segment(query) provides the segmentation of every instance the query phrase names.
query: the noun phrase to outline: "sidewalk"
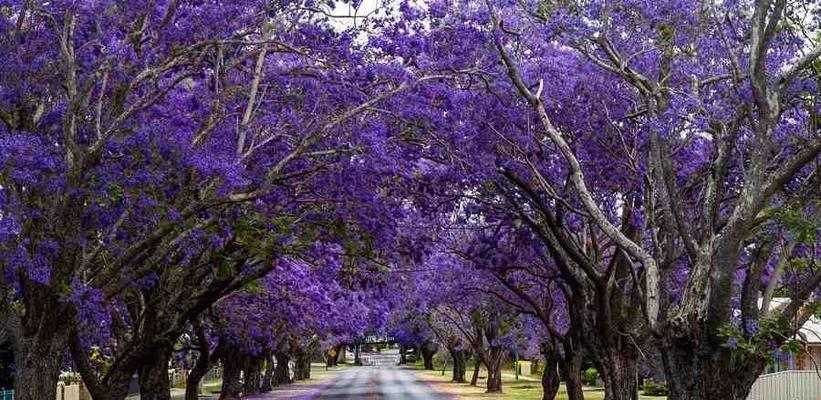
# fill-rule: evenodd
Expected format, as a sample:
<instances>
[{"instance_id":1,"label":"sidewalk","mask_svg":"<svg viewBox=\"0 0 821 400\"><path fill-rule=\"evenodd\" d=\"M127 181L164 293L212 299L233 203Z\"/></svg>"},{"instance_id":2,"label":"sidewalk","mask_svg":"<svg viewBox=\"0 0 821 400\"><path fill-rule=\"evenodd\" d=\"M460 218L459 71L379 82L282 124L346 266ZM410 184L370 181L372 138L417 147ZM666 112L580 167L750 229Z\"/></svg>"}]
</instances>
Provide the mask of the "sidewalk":
<instances>
[{"instance_id":1,"label":"sidewalk","mask_svg":"<svg viewBox=\"0 0 821 400\"><path fill-rule=\"evenodd\" d=\"M307 400L316 397L322 390L336 382L336 378L347 368L345 366L333 367L326 371L324 365L320 364L313 364L311 371L311 379L301 381L297 381L291 384L276 387L270 392L258 395L247 397L249 399ZM184 398L184 389L176 389L172 389L172 399L176 400ZM201 395L200 399L216 400L220 397L217 393L212 395ZM206 389L210 389L211 392L219 390L219 383L213 383L214 387L210 387L211 383L206 384ZM179 395L175 392L179 390Z\"/></svg>"},{"instance_id":2,"label":"sidewalk","mask_svg":"<svg viewBox=\"0 0 821 400\"><path fill-rule=\"evenodd\" d=\"M204 382L203 385L202 393L200 394L200 398L218 398L218 395L208 396L208 394L214 393L218 393L220 389L221 385L221 381L217 380L218 381L212 381ZM171 388L171 400L183 400L185 395L185 388ZM139 396L135 396L134 399L139 399ZM132 400L131 396L126 400Z\"/></svg>"}]
</instances>

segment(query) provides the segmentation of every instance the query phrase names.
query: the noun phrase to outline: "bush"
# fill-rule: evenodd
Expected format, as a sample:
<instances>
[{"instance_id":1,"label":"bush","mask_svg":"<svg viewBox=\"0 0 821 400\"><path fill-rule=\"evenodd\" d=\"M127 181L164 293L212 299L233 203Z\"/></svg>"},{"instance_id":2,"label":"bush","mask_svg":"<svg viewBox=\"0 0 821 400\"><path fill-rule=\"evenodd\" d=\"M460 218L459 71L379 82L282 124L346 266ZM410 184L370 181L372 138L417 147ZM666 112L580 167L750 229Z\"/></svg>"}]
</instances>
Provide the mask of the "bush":
<instances>
[{"instance_id":1,"label":"bush","mask_svg":"<svg viewBox=\"0 0 821 400\"><path fill-rule=\"evenodd\" d=\"M651 396L668 396L668 388L666 383L656 384L650 383L644 384L643 391L644 395Z\"/></svg>"},{"instance_id":2,"label":"bush","mask_svg":"<svg viewBox=\"0 0 821 400\"><path fill-rule=\"evenodd\" d=\"M79 374L71 372L61 371L58 380L65 385L73 385L79 383L81 379Z\"/></svg>"},{"instance_id":3,"label":"bush","mask_svg":"<svg viewBox=\"0 0 821 400\"><path fill-rule=\"evenodd\" d=\"M586 370L585 369L583 376L583 380L584 384L591 386L593 386L597 384L598 379L599 375L598 371L594 368L590 368Z\"/></svg>"}]
</instances>

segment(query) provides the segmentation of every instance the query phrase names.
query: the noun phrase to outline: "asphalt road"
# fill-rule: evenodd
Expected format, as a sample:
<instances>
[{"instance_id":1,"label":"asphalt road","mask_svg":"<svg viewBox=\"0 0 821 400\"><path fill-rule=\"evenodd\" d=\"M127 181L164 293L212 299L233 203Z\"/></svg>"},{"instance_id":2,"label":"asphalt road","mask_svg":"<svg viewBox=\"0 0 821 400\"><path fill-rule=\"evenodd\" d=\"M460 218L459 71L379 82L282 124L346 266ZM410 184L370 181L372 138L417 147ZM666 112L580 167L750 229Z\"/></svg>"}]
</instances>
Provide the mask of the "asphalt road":
<instances>
[{"instance_id":1,"label":"asphalt road","mask_svg":"<svg viewBox=\"0 0 821 400\"><path fill-rule=\"evenodd\" d=\"M440 394L424 383L418 380L417 376L407 369L395 366L367 366L351 368L342 373L334 384L321 391L315 399L328 400L401 400L444 400L450 398L446 395Z\"/></svg>"}]
</instances>

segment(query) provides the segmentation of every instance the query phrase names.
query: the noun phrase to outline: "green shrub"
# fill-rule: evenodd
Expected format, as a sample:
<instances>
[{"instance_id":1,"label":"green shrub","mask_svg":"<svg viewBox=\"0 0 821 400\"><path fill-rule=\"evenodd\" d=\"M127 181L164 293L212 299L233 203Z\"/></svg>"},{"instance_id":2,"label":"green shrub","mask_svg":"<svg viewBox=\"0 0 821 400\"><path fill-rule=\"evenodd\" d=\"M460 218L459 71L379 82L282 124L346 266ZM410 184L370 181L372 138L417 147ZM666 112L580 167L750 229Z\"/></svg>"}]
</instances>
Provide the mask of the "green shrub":
<instances>
[{"instance_id":1,"label":"green shrub","mask_svg":"<svg viewBox=\"0 0 821 400\"><path fill-rule=\"evenodd\" d=\"M668 396L668 388L666 383L656 384L650 383L644 384L643 391L644 395L651 396Z\"/></svg>"},{"instance_id":2,"label":"green shrub","mask_svg":"<svg viewBox=\"0 0 821 400\"><path fill-rule=\"evenodd\" d=\"M584 371L583 376L583 380L584 384L592 386L596 385L599 375L598 371L594 368L590 368Z\"/></svg>"}]
</instances>

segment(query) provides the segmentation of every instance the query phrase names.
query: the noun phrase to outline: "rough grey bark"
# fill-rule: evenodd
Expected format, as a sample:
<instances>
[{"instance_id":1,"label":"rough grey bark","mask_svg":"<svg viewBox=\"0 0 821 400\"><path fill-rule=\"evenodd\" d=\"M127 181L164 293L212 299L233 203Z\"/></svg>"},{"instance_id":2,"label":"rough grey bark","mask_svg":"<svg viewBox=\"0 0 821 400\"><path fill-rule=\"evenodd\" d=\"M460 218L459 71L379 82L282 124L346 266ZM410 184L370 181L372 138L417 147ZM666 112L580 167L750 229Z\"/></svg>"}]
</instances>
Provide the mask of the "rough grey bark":
<instances>
[{"instance_id":1,"label":"rough grey bark","mask_svg":"<svg viewBox=\"0 0 821 400\"><path fill-rule=\"evenodd\" d=\"M261 386L261 392L268 392L272 390L275 383L273 378L274 372L274 364L275 366L273 355L269 353L265 355L265 370L262 381Z\"/></svg>"},{"instance_id":2,"label":"rough grey bark","mask_svg":"<svg viewBox=\"0 0 821 400\"><path fill-rule=\"evenodd\" d=\"M239 400L243 389L240 379L241 372L244 364L242 357L227 350L223 357L223 377L220 395L220 400Z\"/></svg>"},{"instance_id":3,"label":"rough grey bark","mask_svg":"<svg viewBox=\"0 0 821 400\"><path fill-rule=\"evenodd\" d=\"M501 376L502 370L502 364L504 357L504 349L500 346L493 346L489 348L485 357L485 364L488 370L487 384L486 389L486 393L497 393L502 392L502 380Z\"/></svg>"},{"instance_id":4,"label":"rough grey bark","mask_svg":"<svg viewBox=\"0 0 821 400\"><path fill-rule=\"evenodd\" d=\"M69 350L75 366L81 374L85 386L94 400L122 400L127 396L132 378L137 365L139 357L135 353L130 357L120 359L118 362L131 365L134 367L112 369L104 376L102 382L98 377L92 367L88 354L86 354L79 337L76 332L71 332L69 340Z\"/></svg>"},{"instance_id":5,"label":"rough grey bark","mask_svg":"<svg viewBox=\"0 0 821 400\"><path fill-rule=\"evenodd\" d=\"M289 364L290 360L290 356L287 352L283 351L278 351L274 353L276 360L276 366L274 372L274 380L276 385L280 385L287 384L291 383L290 369Z\"/></svg>"},{"instance_id":6,"label":"rough grey bark","mask_svg":"<svg viewBox=\"0 0 821 400\"><path fill-rule=\"evenodd\" d=\"M243 385L244 395L247 396L261 393L261 390L263 357L247 357L244 370L244 380Z\"/></svg>"},{"instance_id":7,"label":"rough grey bark","mask_svg":"<svg viewBox=\"0 0 821 400\"><path fill-rule=\"evenodd\" d=\"M466 382L465 378L466 374L466 351L458 348L454 349L452 347L449 352L453 361L452 376L451 382L458 383L462 383Z\"/></svg>"},{"instance_id":8,"label":"rough grey bark","mask_svg":"<svg viewBox=\"0 0 821 400\"><path fill-rule=\"evenodd\" d=\"M568 349L566 347L564 359L560 363L560 371L566 387L568 400L584 400L584 394L582 386L582 373L583 353L577 349Z\"/></svg>"},{"instance_id":9,"label":"rough grey bark","mask_svg":"<svg viewBox=\"0 0 821 400\"><path fill-rule=\"evenodd\" d=\"M407 348L404 344L400 344L399 347L400 360L398 364L403 365L407 363L407 358L406 356Z\"/></svg>"},{"instance_id":10,"label":"rough grey bark","mask_svg":"<svg viewBox=\"0 0 821 400\"><path fill-rule=\"evenodd\" d=\"M427 370L434 370L433 357L438 349L438 345L432 340L428 339L423 342L421 346L421 353L423 358L424 368Z\"/></svg>"},{"instance_id":11,"label":"rough grey bark","mask_svg":"<svg viewBox=\"0 0 821 400\"><path fill-rule=\"evenodd\" d=\"M541 382L543 390L543 400L554 400L558 392L560 381L558 370L559 356L550 352L544 352L545 363L545 367L542 375Z\"/></svg>"},{"instance_id":12,"label":"rough grey bark","mask_svg":"<svg viewBox=\"0 0 821 400\"><path fill-rule=\"evenodd\" d=\"M362 365L361 356L361 345L357 344L354 347L354 365L360 366Z\"/></svg>"},{"instance_id":13,"label":"rough grey bark","mask_svg":"<svg viewBox=\"0 0 821 400\"><path fill-rule=\"evenodd\" d=\"M211 364L205 360L209 357L204 357L200 354L194 366L186 378L185 396L185 400L197 400L199 396L199 386L204 376L211 368Z\"/></svg>"},{"instance_id":14,"label":"rough grey bark","mask_svg":"<svg viewBox=\"0 0 821 400\"><path fill-rule=\"evenodd\" d=\"M46 344L39 340L23 339L24 347L15 347L15 364L17 368L15 378L15 400L33 400L52 399L56 397L56 389L62 358L62 352L51 346L55 344Z\"/></svg>"},{"instance_id":15,"label":"rough grey bark","mask_svg":"<svg viewBox=\"0 0 821 400\"><path fill-rule=\"evenodd\" d=\"M310 358L308 354L302 353L298 353L295 358L294 373L294 380L305 380L310 379L311 369Z\"/></svg>"},{"instance_id":16,"label":"rough grey bark","mask_svg":"<svg viewBox=\"0 0 821 400\"><path fill-rule=\"evenodd\" d=\"M16 311L6 308L4 304L0 304L0 322L4 323L13 344L15 363L15 375L14 386L16 399L29 400L50 399L55 398L58 379L63 355L69 340L68 323L71 318L70 310L37 285L26 285L32 296L39 296L39 304L33 304L22 318Z\"/></svg>"},{"instance_id":17,"label":"rough grey bark","mask_svg":"<svg viewBox=\"0 0 821 400\"><path fill-rule=\"evenodd\" d=\"M157 349L153 356L144 360L139 372L140 396L141 400L170 400L170 382L168 372L169 361L171 356L171 351L167 349Z\"/></svg>"},{"instance_id":18,"label":"rough grey bark","mask_svg":"<svg viewBox=\"0 0 821 400\"><path fill-rule=\"evenodd\" d=\"M474 361L474 366L470 383L471 386L476 386L478 385L478 381L481 364L481 360L477 355Z\"/></svg>"},{"instance_id":19,"label":"rough grey bark","mask_svg":"<svg viewBox=\"0 0 821 400\"><path fill-rule=\"evenodd\" d=\"M616 351L610 354L605 358L608 363L599 366L602 372L601 376L607 389L605 393L605 400L638 400L638 386L637 377L638 365L635 359L633 359Z\"/></svg>"},{"instance_id":20,"label":"rough grey bark","mask_svg":"<svg viewBox=\"0 0 821 400\"><path fill-rule=\"evenodd\" d=\"M694 351L705 351L706 346L686 346L683 342L679 342L675 348L669 346L663 351L662 356L667 374L667 380L669 391L668 400L706 400L720 398L730 400L745 400L749 394L752 385L766 366L767 358L759 355L736 357L734 362L727 362L731 357L729 350L716 343L712 354L703 353L693 355ZM699 363L685 368L686 362L693 362L694 358Z\"/></svg>"},{"instance_id":21,"label":"rough grey bark","mask_svg":"<svg viewBox=\"0 0 821 400\"><path fill-rule=\"evenodd\" d=\"M204 328L198 321L194 325L194 332L197 338L199 347L198 357L192 369L186 379L185 400L197 400L199 396L200 383L203 378L219 359L221 349L219 343L213 351L210 350Z\"/></svg>"}]
</instances>

